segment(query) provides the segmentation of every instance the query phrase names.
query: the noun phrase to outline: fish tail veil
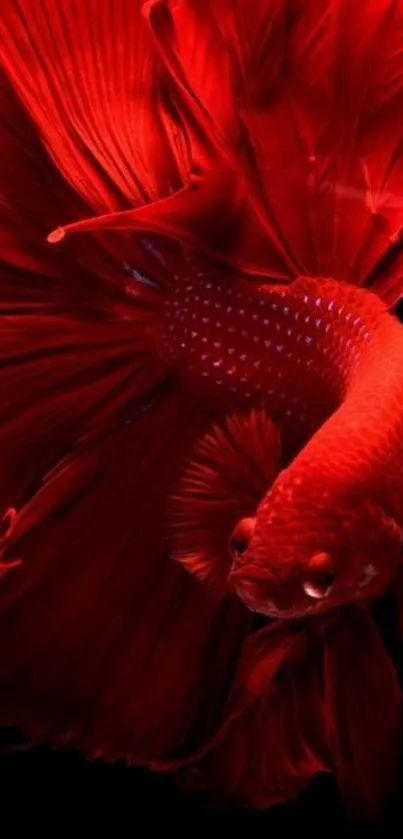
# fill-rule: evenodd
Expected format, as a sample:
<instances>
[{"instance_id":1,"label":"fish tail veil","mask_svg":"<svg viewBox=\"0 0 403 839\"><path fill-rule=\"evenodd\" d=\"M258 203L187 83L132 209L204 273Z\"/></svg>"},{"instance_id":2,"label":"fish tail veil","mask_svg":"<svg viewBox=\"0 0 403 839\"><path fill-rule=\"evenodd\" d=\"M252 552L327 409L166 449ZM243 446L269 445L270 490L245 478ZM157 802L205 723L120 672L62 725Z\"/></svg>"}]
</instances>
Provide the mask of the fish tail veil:
<instances>
[{"instance_id":1,"label":"fish tail veil","mask_svg":"<svg viewBox=\"0 0 403 839\"><path fill-rule=\"evenodd\" d=\"M52 334L59 352L31 348L31 357L16 359L0 372L1 392L9 390L13 369L15 382L25 380L26 391L14 388L7 397L8 419L3 415L0 433L3 513L1 528L0 624L0 724L20 728L34 741L76 747L88 757L124 758L134 763L167 764L196 737L201 721L209 727L220 707L227 673L240 637L239 604L217 607L206 589L171 556L165 527L181 461L203 422L161 370L139 341L122 347L125 362L116 367L117 347L106 342L108 327L101 325L96 343L85 328L71 335ZM209 698L207 720L203 720L206 689Z\"/></svg>"},{"instance_id":2,"label":"fish tail veil","mask_svg":"<svg viewBox=\"0 0 403 839\"><path fill-rule=\"evenodd\" d=\"M179 180L152 97L136 95L153 81L134 65L148 50L145 32L138 22L139 3L121 3L112 20L125 31L116 67L127 55L128 63L114 78L117 102L128 84L135 115L124 125L153 126L152 131L130 129L129 144L137 173L130 179L127 167L120 167L118 146L123 136L115 125L108 154L119 180L102 179L102 167L92 154L73 156L63 133L66 123L48 102L46 124L39 132L51 152L54 168L13 99L0 110L21 125L22 149L0 123L0 141L12 138L13 199L23 196L14 214L9 208L7 180L1 167L1 209L7 235L1 240L0 296L0 724L21 727L31 739L79 748L85 755L167 766L212 731L221 711L230 673L249 618L237 602L217 605L210 592L172 556L169 527L171 499L177 492L182 460L190 457L195 439L206 432L204 408L183 395L165 347L161 347L161 330L168 296L179 269L186 276L191 267L175 236L155 220L163 198ZM142 219L136 229L110 233L100 229L93 235L46 242L46 233L66 219L82 218L85 213L135 205ZM62 72L67 103L72 101L66 79L99 65L99 54L91 65L91 47L105 41L105 54L110 55L109 3L100 8L99 27L90 25L86 7L69 21L79 57L84 43L85 66ZM31 117L36 105L19 82L17 87ZM50 186L43 202L33 173ZM25 63L13 57L6 63L10 76ZM177 228L188 213L188 202L178 207ZM52 3L49 19L58 19L58 8ZM96 102L103 140L105 124ZM72 117L74 137L79 122ZM90 142L95 148L93 121ZM186 157L186 142L178 144Z\"/></svg>"},{"instance_id":3,"label":"fish tail veil","mask_svg":"<svg viewBox=\"0 0 403 839\"><path fill-rule=\"evenodd\" d=\"M149 29L173 91L190 157L181 190L155 204L67 226L50 234L53 241L81 231L113 229L137 230L145 224L166 234L200 246L205 254L218 255L244 272L289 282L299 276L328 277L373 289L390 307L402 297L403 234L401 193L402 137L400 126L390 131L402 101L402 81L397 70L403 37L403 12L400 3L373 3L367 15L341 14L342 3L301 2L290 10L283 0L253 3L217 2L167 3L157 0L144 5ZM312 46L312 31L318 34Z\"/></svg>"},{"instance_id":4,"label":"fish tail veil","mask_svg":"<svg viewBox=\"0 0 403 839\"><path fill-rule=\"evenodd\" d=\"M147 763L164 760L187 743L202 712L201 704L209 669L217 675L217 684L208 688L213 716L221 701L225 675L239 639L239 623L226 610L217 645L217 608L202 585L170 556L166 524L181 462L205 424L205 416L181 392L168 363L155 349L165 293L153 272L124 268L124 290L103 295L101 282L96 298L98 307L87 314L74 297L58 300L47 287L43 301L33 308L17 299L0 334L0 724L21 727L32 740L75 746L91 757L97 754ZM23 294L16 283L13 295Z\"/></svg>"}]
</instances>

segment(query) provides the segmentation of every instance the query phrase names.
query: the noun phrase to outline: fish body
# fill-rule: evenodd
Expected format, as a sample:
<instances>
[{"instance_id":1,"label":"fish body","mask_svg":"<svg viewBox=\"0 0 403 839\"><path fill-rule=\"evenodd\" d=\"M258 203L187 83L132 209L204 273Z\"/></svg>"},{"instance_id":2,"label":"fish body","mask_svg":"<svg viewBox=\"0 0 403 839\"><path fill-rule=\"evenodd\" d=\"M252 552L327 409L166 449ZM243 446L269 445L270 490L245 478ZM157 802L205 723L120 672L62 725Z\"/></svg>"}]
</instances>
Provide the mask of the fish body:
<instances>
[{"instance_id":1,"label":"fish body","mask_svg":"<svg viewBox=\"0 0 403 839\"><path fill-rule=\"evenodd\" d=\"M286 288L270 283L251 284L240 278L219 278L195 271L193 276L177 279L165 306L160 339L163 357L170 359L176 374L190 394L221 411L242 411L246 406L262 405L279 430L290 461L257 507L255 527L250 531L248 548L234 566L237 590L253 608L273 616L295 617L317 612L350 600L372 597L386 586L400 561L403 520L403 329L377 295L336 281L300 278ZM321 572L310 567L311 558L324 552L330 556L332 582L315 596L303 590L318 581Z\"/></svg>"}]
</instances>

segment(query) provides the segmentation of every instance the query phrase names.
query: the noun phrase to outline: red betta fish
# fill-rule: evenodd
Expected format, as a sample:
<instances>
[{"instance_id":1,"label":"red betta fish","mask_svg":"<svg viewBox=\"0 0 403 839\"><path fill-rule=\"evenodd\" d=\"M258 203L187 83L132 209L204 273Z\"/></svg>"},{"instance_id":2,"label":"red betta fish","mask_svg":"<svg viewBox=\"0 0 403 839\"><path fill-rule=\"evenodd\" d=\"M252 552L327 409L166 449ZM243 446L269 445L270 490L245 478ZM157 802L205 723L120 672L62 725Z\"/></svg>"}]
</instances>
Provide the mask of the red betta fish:
<instances>
[{"instance_id":1,"label":"red betta fish","mask_svg":"<svg viewBox=\"0 0 403 839\"><path fill-rule=\"evenodd\" d=\"M207 270L172 273L155 342L155 351L188 391L223 413L239 410L257 399L279 428L287 449L303 448L262 499L254 517L238 523L229 545L236 562L232 576L239 594L251 608L274 617L298 617L378 593L389 583L400 562L403 542L403 330L375 295L326 278L295 279L285 291L269 281L251 283L233 275L217 277ZM183 191L158 205L69 225L50 234L49 241L56 242L71 232L112 229L141 230L147 219L153 230L184 242L193 234L195 214L200 228L205 215L214 209L208 170L205 183L201 173ZM368 166L361 157L355 162L363 180L367 226L376 225L382 216L380 198L376 210ZM164 5L150 3L146 9L157 27ZM320 168L316 153L306 159L306 167ZM391 250L401 231L388 236L387 250ZM225 154L218 145L214 156L225 164ZM195 109L187 105L196 121ZM385 18L394 18L391 8Z\"/></svg>"},{"instance_id":2,"label":"red betta fish","mask_svg":"<svg viewBox=\"0 0 403 839\"><path fill-rule=\"evenodd\" d=\"M206 775L229 797L262 806L294 796L316 771L336 769L348 793L354 786L351 767L376 779L361 795L368 803L384 783L386 752L366 740L357 759L339 732L345 718L361 734L356 695L384 720L385 743L396 743L400 692L365 606L389 586L402 558L403 329L389 311L402 294L402 230L403 129L396 117L403 104L401 67L403 8L396 0L373 0L362 10L343 0L157 0L70 0L3 0L0 24L0 303L3 327L0 338L0 499L4 512L1 538L0 633L0 722L22 726L33 738L74 745L86 754L166 767L213 759ZM334 637L315 615L359 600ZM254 610L278 618L310 618L254 633ZM359 687L346 651L346 628L351 627L351 648L364 654ZM380 697L375 665L389 689ZM254 766L242 764L247 744ZM324 723L314 732L313 715Z\"/></svg>"}]
</instances>

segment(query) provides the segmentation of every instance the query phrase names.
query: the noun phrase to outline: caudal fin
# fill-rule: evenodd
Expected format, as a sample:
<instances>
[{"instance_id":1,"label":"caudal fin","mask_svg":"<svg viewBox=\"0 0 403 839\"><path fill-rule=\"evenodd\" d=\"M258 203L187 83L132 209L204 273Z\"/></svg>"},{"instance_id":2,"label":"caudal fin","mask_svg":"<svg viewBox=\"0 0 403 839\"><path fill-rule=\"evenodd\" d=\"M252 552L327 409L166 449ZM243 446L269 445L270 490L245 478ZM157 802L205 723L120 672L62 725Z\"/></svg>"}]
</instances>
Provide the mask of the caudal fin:
<instances>
[{"instance_id":1,"label":"caudal fin","mask_svg":"<svg viewBox=\"0 0 403 839\"><path fill-rule=\"evenodd\" d=\"M284 0L269 2L197 2L172 5L157 1L146 4L148 21L178 107L191 163L183 189L155 204L66 226L65 232L112 229L141 230L144 226L189 243L252 275L262 274L286 283L299 276L328 277L372 288L391 306L402 296L403 222L401 183L403 170L402 129L395 121L403 102L403 85L398 69L403 39L403 10L400 4L373 3L365 14L353 6L346 11L341 0L336 0L330 6L305 0L291 11Z\"/></svg>"},{"instance_id":2,"label":"caudal fin","mask_svg":"<svg viewBox=\"0 0 403 839\"><path fill-rule=\"evenodd\" d=\"M1 560L10 568L0 581L0 723L24 728L32 739L76 746L89 756L102 755L152 764L178 754L208 732L219 713L233 659L251 620L238 603L230 601L218 608L205 589L170 556L165 523L181 460L207 421L147 357L124 326L119 344L116 325L103 324L61 335L60 328L31 347L30 361L20 348L8 368L1 366L2 394L9 397L0 433L0 451L5 475L1 488L6 518ZM10 386L11 378L25 381L28 392ZM82 433L87 421L96 417L89 434Z\"/></svg>"}]
</instances>

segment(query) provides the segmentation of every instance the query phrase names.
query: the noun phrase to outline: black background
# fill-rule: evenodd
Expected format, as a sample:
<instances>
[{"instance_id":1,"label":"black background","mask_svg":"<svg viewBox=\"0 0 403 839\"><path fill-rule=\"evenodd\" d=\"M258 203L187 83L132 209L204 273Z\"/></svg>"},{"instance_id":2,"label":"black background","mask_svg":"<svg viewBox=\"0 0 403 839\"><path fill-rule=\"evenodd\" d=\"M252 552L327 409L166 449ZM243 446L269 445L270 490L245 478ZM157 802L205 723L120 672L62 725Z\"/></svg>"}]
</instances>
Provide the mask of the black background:
<instances>
[{"instance_id":1,"label":"black background","mask_svg":"<svg viewBox=\"0 0 403 839\"><path fill-rule=\"evenodd\" d=\"M297 803L261 812L245 810L209 810L203 798L197 795L181 795L171 777L126 767L122 764L106 765L100 761L86 762L74 753L40 747L27 751L8 751L7 746L19 739L16 732L2 731L0 742L0 827L2 837L22 836L31 833L70 839L108 834L111 838L132 835L146 836L154 829L166 831L179 825L194 833L205 829L232 830L237 827L248 835L280 836L285 829L333 835L352 834L403 835L403 781L394 799L390 801L376 823L358 825L347 818L334 781L326 776L314 780ZM396 633L392 604L386 600L378 606L378 622L385 640L403 681L403 647ZM397 309L399 316L403 322L403 299Z\"/></svg>"}]
</instances>

